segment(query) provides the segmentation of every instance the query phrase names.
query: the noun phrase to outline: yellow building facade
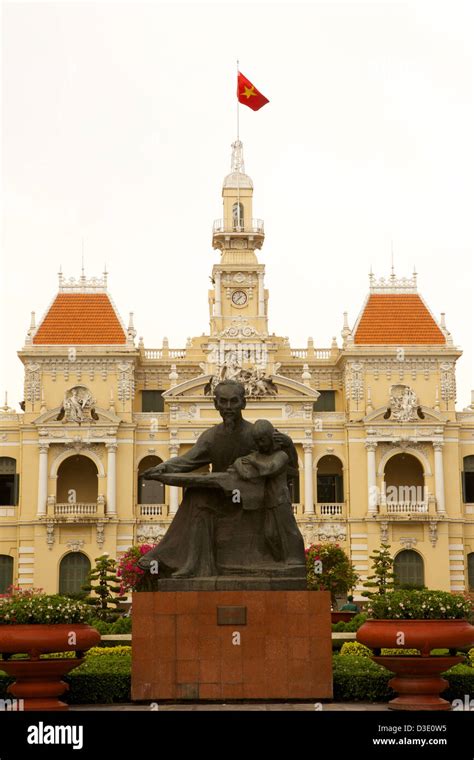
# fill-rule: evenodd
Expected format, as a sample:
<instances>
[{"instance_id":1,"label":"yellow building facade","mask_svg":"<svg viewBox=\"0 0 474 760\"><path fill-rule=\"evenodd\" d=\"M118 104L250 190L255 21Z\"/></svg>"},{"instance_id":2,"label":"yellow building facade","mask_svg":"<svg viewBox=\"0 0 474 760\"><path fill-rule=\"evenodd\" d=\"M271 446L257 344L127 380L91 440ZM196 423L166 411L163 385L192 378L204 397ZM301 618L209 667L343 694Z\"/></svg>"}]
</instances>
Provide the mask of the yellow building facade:
<instances>
[{"instance_id":1,"label":"yellow building facade","mask_svg":"<svg viewBox=\"0 0 474 760\"><path fill-rule=\"evenodd\" d=\"M223 179L223 217L213 223L212 244L217 253L209 293L210 333L188 339L185 348L170 348L166 339L160 348L147 348L135 332L132 315L127 327L122 321L107 290L107 277L68 279L60 275L58 293L38 325L33 317L20 356L25 372L25 398L21 414L5 406L0 412L0 593L11 583L44 589L48 592L77 592L91 562L105 551L116 558L133 543L154 543L162 537L180 504L180 489L142 479L143 470L191 448L203 430L220 421L212 402L212 390L218 379L233 378L245 383L248 401L244 416L250 421L265 417L294 440L299 460L299 478L292 483L293 507L306 544L331 540L343 546L364 581L370 569L369 554L383 542L390 544L400 581L467 593L474 587L474 405L456 412L456 361L461 355L443 321L437 321L417 290L417 277L379 279L370 274L368 296L352 329L345 316L339 344L334 337L327 347L317 348L310 337L305 348L292 348L287 338L269 332L269 294L265 286L265 267L257 258L264 241L264 222L253 216L253 182L244 170L242 143L232 145L231 172Z\"/></svg>"}]
</instances>

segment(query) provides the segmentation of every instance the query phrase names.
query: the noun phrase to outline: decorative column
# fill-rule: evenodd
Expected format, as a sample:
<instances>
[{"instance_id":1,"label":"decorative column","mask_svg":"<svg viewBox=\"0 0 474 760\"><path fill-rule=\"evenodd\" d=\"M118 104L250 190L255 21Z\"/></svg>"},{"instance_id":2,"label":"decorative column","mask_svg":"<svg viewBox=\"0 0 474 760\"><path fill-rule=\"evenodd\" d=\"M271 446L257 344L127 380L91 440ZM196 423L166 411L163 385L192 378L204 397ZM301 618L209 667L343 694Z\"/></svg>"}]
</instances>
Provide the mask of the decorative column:
<instances>
[{"instance_id":1,"label":"decorative column","mask_svg":"<svg viewBox=\"0 0 474 760\"><path fill-rule=\"evenodd\" d=\"M37 513L38 517L46 515L47 505L48 475L48 454L49 444L42 441L39 445L39 467L38 490L38 494Z\"/></svg>"},{"instance_id":2,"label":"decorative column","mask_svg":"<svg viewBox=\"0 0 474 760\"><path fill-rule=\"evenodd\" d=\"M107 443L106 446L108 452L107 459L107 488L106 511L108 515L116 515L116 461L117 443Z\"/></svg>"},{"instance_id":3,"label":"decorative column","mask_svg":"<svg viewBox=\"0 0 474 760\"><path fill-rule=\"evenodd\" d=\"M169 504L170 514L172 515L176 514L179 504L179 488L176 486L169 486ZM169 446L169 452L171 457L178 456L179 452L179 444L175 443L171 443Z\"/></svg>"},{"instance_id":4,"label":"decorative column","mask_svg":"<svg viewBox=\"0 0 474 760\"><path fill-rule=\"evenodd\" d=\"M367 471L368 493L368 509L369 513L373 514L377 513L377 504L378 500L377 497L376 474L376 461L375 454L377 446L377 442L370 441L365 444L367 451Z\"/></svg>"},{"instance_id":5,"label":"decorative column","mask_svg":"<svg viewBox=\"0 0 474 760\"><path fill-rule=\"evenodd\" d=\"M219 317L222 315L221 302L221 272L217 271L214 276L215 292L215 316Z\"/></svg>"},{"instance_id":6,"label":"decorative column","mask_svg":"<svg viewBox=\"0 0 474 760\"><path fill-rule=\"evenodd\" d=\"M258 275L258 317L265 317L265 310L264 287L264 276L263 272L259 272Z\"/></svg>"},{"instance_id":7,"label":"decorative column","mask_svg":"<svg viewBox=\"0 0 474 760\"><path fill-rule=\"evenodd\" d=\"M442 513L446 513L445 502L444 475L443 454L443 449L444 443L440 441L433 442L435 471L435 492L437 507L437 512Z\"/></svg>"},{"instance_id":8,"label":"decorative column","mask_svg":"<svg viewBox=\"0 0 474 760\"><path fill-rule=\"evenodd\" d=\"M313 493L313 445L310 441L303 443L304 455L304 514L314 514L315 512Z\"/></svg>"}]
</instances>

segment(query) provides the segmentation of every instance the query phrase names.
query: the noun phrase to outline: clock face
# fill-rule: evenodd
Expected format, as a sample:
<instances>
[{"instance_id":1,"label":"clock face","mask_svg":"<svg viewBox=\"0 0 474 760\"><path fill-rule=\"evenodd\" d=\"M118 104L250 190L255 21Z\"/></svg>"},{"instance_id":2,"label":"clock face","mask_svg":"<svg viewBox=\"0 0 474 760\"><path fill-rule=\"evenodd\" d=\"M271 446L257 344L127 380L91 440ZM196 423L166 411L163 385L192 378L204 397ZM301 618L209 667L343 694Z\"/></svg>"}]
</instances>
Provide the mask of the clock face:
<instances>
[{"instance_id":1,"label":"clock face","mask_svg":"<svg viewBox=\"0 0 474 760\"><path fill-rule=\"evenodd\" d=\"M234 305L241 306L245 305L247 301L247 295L245 291L241 290L237 290L232 293L232 301Z\"/></svg>"}]
</instances>

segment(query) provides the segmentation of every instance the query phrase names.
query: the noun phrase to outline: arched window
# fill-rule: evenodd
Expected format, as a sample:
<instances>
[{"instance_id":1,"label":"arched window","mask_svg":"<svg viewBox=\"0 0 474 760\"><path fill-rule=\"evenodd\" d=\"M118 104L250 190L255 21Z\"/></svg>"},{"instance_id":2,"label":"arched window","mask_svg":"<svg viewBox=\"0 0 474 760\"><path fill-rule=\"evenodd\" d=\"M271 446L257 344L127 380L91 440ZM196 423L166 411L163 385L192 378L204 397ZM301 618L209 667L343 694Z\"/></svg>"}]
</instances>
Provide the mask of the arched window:
<instances>
[{"instance_id":1,"label":"arched window","mask_svg":"<svg viewBox=\"0 0 474 760\"><path fill-rule=\"evenodd\" d=\"M394 572L397 585L401 586L420 587L424 587L424 565L423 560L420 554L413 550L401 550L394 559Z\"/></svg>"},{"instance_id":2,"label":"arched window","mask_svg":"<svg viewBox=\"0 0 474 760\"><path fill-rule=\"evenodd\" d=\"M463 458L463 464L462 481L463 491L463 503L474 503L474 455L470 455Z\"/></svg>"},{"instance_id":3,"label":"arched window","mask_svg":"<svg viewBox=\"0 0 474 760\"><path fill-rule=\"evenodd\" d=\"M15 506L18 504L19 482L19 476L16 472L16 459L9 457L0 457L0 506Z\"/></svg>"},{"instance_id":4,"label":"arched window","mask_svg":"<svg viewBox=\"0 0 474 760\"><path fill-rule=\"evenodd\" d=\"M238 203L234 203L232 208L233 226L234 229L244 227L244 208L242 203Z\"/></svg>"},{"instance_id":5,"label":"arched window","mask_svg":"<svg viewBox=\"0 0 474 760\"><path fill-rule=\"evenodd\" d=\"M340 503L344 502L343 487L343 472L342 463L338 457L331 455L326 455L319 460L317 466L317 504Z\"/></svg>"},{"instance_id":6,"label":"arched window","mask_svg":"<svg viewBox=\"0 0 474 760\"><path fill-rule=\"evenodd\" d=\"M13 584L13 558L7 555L0 555L0 593L5 594L10 586Z\"/></svg>"},{"instance_id":7,"label":"arched window","mask_svg":"<svg viewBox=\"0 0 474 760\"><path fill-rule=\"evenodd\" d=\"M159 457L151 455L143 458L140 462L138 468L138 493L137 491L138 504L165 504L165 486L157 480L146 480L142 474L148 469L156 466L163 461Z\"/></svg>"},{"instance_id":8,"label":"arched window","mask_svg":"<svg viewBox=\"0 0 474 760\"><path fill-rule=\"evenodd\" d=\"M65 555L61 561L59 571L59 594L77 594L83 592L82 586L86 582L87 576L91 568L91 564L87 556L81 552L71 552Z\"/></svg>"},{"instance_id":9,"label":"arched window","mask_svg":"<svg viewBox=\"0 0 474 760\"><path fill-rule=\"evenodd\" d=\"M468 586L470 591L474 591L474 552L470 552L467 557L468 573Z\"/></svg>"}]
</instances>

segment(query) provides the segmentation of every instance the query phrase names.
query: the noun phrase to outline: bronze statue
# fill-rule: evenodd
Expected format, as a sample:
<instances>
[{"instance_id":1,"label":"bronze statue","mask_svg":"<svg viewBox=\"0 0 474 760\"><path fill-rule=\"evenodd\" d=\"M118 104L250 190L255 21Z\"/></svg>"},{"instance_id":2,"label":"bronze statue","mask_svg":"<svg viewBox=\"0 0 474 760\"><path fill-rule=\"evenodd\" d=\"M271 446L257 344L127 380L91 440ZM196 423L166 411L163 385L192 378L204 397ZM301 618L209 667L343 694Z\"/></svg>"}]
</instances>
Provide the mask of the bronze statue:
<instances>
[{"instance_id":1,"label":"bronze statue","mask_svg":"<svg viewBox=\"0 0 474 760\"><path fill-rule=\"evenodd\" d=\"M184 498L166 534L159 545L142 557L138 564L144 569L149 569L152 560L159 560L159 577L188 578L211 578L216 576L301 577L305 574L304 543L293 514L286 478L297 475L297 456L291 439L273 428L269 421L261 420L253 425L241 416L246 404L244 385L228 379L215 387L214 403L224 422L205 431L194 446L184 455L173 458L144 473L145 478L157 479L168 484L186 486ZM187 474L210 463L213 472L204 474Z\"/></svg>"}]
</instances>

